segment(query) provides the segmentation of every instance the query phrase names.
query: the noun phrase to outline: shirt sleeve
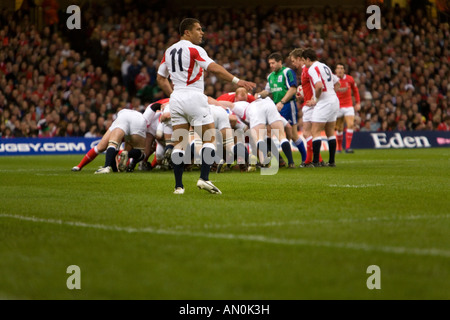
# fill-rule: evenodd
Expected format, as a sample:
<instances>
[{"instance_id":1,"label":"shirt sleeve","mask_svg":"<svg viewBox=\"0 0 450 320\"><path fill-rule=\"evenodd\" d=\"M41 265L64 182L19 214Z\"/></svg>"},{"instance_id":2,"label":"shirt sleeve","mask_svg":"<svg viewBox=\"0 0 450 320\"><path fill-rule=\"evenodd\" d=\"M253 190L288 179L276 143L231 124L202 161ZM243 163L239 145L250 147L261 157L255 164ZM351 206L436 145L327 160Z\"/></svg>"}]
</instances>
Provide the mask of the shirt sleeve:
<instances>
[{"instance_id":1,"label":"shirt sleeve","mask_svg":"<svg viewBox=\"0 0 450 320\"><path fill-rule=\"evenodd\" d=\"M339 83L339 78L334 74L333 75L333 85L335 85L338 81Z\"/></svg>"},{"instance_id":2,"label":"shirt sleeve","mask_svg":"<svg viewBox=\"0 0 450 320\"><path fill-rule=\"evenodd\" d=\"M353 78L351 78L351 88L353 92L355 99L356 103L360 103L360 97L358 87L357 87L355 82Z\"/></svg>"},{"instance_id":3,"label":"shirt sleeve","mask_svg":"<svg viewBox=\"0 0 450 320\"><path fill-rule=\"evenodd\" d=\"M308 73L314 86L317 82L321 82L321 79L319 71L317 65L315 68L311 68L311 66L308 70Z\"/></svg>"},{"instance_id":4,"label":"shirt sleeve","mask_svg":"<svg viewBox=\"0 0 450 320\"><path fill-rule=\"evenodd\" d=\"M199 66L205 70L207 70L208 66L214 61L209 57L207 53L203 48L199 46L195 46L194 48L189 48L191 52L191 58L193 58L199 65Z\"/></svg>"},{"instance_id":5,"label":"shirt sleeve","mask_svg":"<svg viewBox=\"0 0 450 320\"><path fill-rule=\"evenodd\" d=\"M158 69L158 74L166 78L170 77L169 76L168 67L167 69L167 64L165 62L165 53Z\"/></svg>"},{"instance_id":6,"label":"shirt sleeve","mask_svg":"<svg viewBox=\"0 0 450 320\"><path fill-rule=\"evenodd\" d=\"M297 81L295 72L292 69L288 68L285 73L286 81L286 85L288 89L291 87L297 87Z\"/></svg>"}]
</instances>

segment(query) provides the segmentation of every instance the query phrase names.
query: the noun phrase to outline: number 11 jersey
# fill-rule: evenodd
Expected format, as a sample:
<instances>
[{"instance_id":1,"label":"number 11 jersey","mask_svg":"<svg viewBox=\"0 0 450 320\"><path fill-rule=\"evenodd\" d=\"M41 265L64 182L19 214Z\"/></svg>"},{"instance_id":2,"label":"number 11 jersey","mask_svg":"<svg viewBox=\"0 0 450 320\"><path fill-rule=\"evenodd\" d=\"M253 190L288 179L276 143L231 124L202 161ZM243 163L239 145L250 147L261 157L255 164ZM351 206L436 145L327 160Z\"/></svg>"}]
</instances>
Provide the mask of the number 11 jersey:
<instances>
[{"instance_id":1,"label":"number 11 jersey","mask_svg":"<svg viewBox=\"0 0 450 320\"><path fill-rule=\"evenodd\" d=\"M204 72L213 61L202 47L196 45L187 40L181 40L168 48L165 53L158 70L159 74L167 78L169 75L174 85L174 90L186 89L190 89L204 92Z\"/></svg>"}]
</instances>

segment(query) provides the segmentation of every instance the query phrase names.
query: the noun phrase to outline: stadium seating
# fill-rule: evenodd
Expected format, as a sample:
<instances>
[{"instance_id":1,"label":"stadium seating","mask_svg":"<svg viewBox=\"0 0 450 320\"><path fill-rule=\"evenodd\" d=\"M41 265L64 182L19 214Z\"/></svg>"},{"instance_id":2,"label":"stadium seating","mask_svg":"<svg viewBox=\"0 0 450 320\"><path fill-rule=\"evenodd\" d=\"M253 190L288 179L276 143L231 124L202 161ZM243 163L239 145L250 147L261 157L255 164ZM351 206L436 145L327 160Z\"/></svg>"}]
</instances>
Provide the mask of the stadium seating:
<instances>
[{"instance_id":1,"label":"stadium seating","mask_svg":"<svg viewBox=\"0 0 450 320\"><path fill-rule=\"evenodd\" d=\"M191 11L170 11L165 8L143 10L138 7L123 8L112 6L82 8L82 28L78 30L67 30L64 12L60 11L57 20L53 19L40 29L33 21L30 7L13 12L5 9L0 13L0 132L2 137L100 136L112 122L113 115L119 106L142 110L148 102L162 98L163 94L156 84L156 72L165 48L178 40L177 25L183 16L194 15ZM450 30L448 21L423 10L412 11L398 7L382 8L381 30L369 30L366 25L366 12L357 8L259 8L200 10L194 14L205 26L204 46L210 56L239 77L256 82L259 90L264 87L269 70L267 56L274 51L280 51L285 58L294 47L313 47L330 67L342 61L358 84L363 106L356 116L356 130L362 129L374 116L378 117L376 130L436 130L446 115L450 115L450 57L449 47ZM223 83L207 74L205 84L206 93L215 97L235 89L232 85ZM136 86L142 67L146 67L149 77L143 85Z\"/></svg>"}]
</instances>

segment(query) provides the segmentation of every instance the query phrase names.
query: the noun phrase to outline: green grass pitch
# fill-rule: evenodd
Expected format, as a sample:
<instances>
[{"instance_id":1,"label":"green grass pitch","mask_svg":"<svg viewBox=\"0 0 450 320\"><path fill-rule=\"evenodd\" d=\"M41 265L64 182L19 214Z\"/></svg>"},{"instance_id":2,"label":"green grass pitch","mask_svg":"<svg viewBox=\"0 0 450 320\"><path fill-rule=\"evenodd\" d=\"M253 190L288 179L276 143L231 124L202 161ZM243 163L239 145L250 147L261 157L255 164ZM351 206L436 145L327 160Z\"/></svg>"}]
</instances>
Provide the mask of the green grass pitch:
<instances>
[{"instance_id":1,"label":"green grass pitch","mask_svg":"<svg viewBox=\"0 0 450 320\"><path fill-rule=\"evenodd\" d=\"M105 159L102 154L80 172L70 172L71 168L81 160L82 156L0 157L0 299L146 299L150 300L219 299L292 300L315 299L450 299L450 148L406 150L356 150L355 154L337 154L337 168L280 169L277 175L265 176L255 173L228 172L221 174L211 173L210 179L221 189L224 195L213 195L196 189L199 171L185 173L184 180L186 191L184 195L172 195L174 181L172 172L140 172L97 175L92 174ZM70 265L79 265L81 289L69 290L66 283L71 274L66 271ZM369 289L367 283L372 274L367 268L372 265L379 266L378 279L379 289ZM299 164L299 152L294 155Z\"/></svg>"}]
</instances>

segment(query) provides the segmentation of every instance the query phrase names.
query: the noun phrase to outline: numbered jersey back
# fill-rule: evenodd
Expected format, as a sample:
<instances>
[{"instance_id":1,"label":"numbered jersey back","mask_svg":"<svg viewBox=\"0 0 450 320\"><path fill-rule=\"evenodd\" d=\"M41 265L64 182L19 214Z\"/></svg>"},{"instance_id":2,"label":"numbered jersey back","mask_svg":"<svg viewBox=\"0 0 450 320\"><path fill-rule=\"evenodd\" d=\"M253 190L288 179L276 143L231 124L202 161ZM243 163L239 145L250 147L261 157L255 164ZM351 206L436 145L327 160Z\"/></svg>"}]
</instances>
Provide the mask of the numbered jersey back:
<instances>
[{"instance_id":1,"label":"numbered jersey back","mask_svg":"<svg viewBox=\"0 0 450 320\"><path fill-rule=\"evenodd\" d=\"M334 95L336 95L334 88L334 84L339 81L337 77L332 72L330 68L326 65L320 62L316 61L309 67L308 72L311 78L314 87L317 82L322 82L323 86L322 93L324 97Z\"/></svg>"},{"instance_id":2,"label":"numbered jersey back","mask_svg":"<svg viewBox=\"0 0 450 320\"><path fill-rule=\"evenodd\" d=\"M204 91L204 80L203 82L204 71L213 60L208 56L205 50L201 47L193 44L189 41L185 40L181 40L167 49L161 62L158 72L161 75L165 77L170 77L174 85L174 90L181 89L191 89L198 90L202 92Z\"/></svg>"}]
</instances>

